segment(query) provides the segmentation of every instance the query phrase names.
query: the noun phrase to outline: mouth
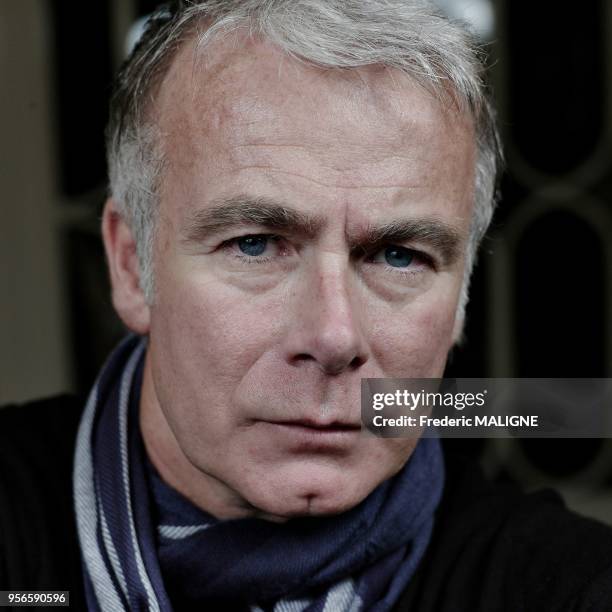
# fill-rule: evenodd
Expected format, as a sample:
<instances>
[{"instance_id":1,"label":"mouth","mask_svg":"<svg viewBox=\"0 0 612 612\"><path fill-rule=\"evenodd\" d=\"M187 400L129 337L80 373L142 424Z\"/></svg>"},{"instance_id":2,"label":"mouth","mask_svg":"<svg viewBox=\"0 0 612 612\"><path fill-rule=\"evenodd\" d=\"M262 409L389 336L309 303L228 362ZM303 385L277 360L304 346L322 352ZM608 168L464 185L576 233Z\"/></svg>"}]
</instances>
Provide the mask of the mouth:
<instances>
[{"instance_id":1,"label":"mouth","mask_svg":"<svg viewBox=\"0 0 612 612\"><path fill-rule=\"evenodd\" d=\"M354 449L359 442L361 435L362 428L360 424L348 423L335 421L331 422L323 422L307 419L270 421L265 423L273 439L280 444L280 448L285 448L296 453L309 455L313 453L320 454L345 454Z\"/></svg>"},{"instance_id":2,"label":"mouth","mask_svg":"<svg viewBox=\"0 0 612 612\"><path fill-rule=\"evenodd\" d=\"M313 432L330 433L337 433L361 431L361 424L347 423L335 421L333 422L325 423L309 419L298 419L300 420L278 421L268 421L273 425L296 428L307 430L312 430Z\"/></svg>"}]
</instances>

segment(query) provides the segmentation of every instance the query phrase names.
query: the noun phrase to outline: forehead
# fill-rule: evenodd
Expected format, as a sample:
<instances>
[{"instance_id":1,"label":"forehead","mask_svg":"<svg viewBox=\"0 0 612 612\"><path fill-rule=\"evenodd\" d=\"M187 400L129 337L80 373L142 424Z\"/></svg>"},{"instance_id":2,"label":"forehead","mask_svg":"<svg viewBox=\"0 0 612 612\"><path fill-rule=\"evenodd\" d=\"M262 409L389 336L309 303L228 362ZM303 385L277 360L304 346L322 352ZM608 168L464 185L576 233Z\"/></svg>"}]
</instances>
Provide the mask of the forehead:
<instances>
[{"instance_id":1,"label":"forehead","mask_svg":"<svg viewBox=\"0 0 612 612\"><path fill-rule=\"evenodd\" d=\"M436 168L451 168L457 176L473 169L475 143L472 122L448 100L444 101L398 71L379 66L348 70L322 69L284 55L269 43L235 36L213 42L203 51L198 50L195 39L184 45L173 62L160 88L156 107L163 138L164 151L172 169L188 172L198 165L197 173L213 173L221 165L233 164L237 168L283 166L285 170L308 168L310 178L338 188L399 184L416 186L437 183Z\"/></svg>"}]
</instances>

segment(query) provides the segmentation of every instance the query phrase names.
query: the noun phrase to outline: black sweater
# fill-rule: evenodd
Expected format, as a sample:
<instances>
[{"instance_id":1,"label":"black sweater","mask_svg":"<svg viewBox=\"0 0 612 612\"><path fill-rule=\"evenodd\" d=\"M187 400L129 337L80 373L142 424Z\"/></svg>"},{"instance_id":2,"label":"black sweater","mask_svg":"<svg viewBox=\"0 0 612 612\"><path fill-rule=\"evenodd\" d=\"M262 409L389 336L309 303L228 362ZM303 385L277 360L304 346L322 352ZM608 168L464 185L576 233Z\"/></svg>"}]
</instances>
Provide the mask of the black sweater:
<instances>
[{"instance_id":1,"label":"black sweater","mask_svg":"<svg viewBox=\"0 0 612 612\"><path fill-rule=\"evenodd\" d=\"M612 528L569 512L555 493L549 491L526 495L511 486L492 484L485 480L476 464L462 456L445 454L447 474L443 499L437 513L433 537L424 559L396 609L405 612L585 611L612 612ZM72 499L72 467L75 436L83 403L69 395L0 410L0 590L69 590L72 610L85 610L79 553Z\"/></svg>"}]
</instances>

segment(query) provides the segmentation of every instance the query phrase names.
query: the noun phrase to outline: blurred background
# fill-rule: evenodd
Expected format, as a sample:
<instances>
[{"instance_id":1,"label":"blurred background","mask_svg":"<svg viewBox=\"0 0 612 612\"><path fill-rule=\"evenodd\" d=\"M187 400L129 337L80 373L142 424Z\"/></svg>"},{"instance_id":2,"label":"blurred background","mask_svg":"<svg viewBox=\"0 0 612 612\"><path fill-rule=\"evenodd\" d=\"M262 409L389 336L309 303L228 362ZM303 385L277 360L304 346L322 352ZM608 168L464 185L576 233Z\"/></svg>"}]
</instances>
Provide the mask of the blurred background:
<instances>
[{"instance_id":1,"label":"blurred background","mask_svg":"<svg viewBox=\"0 0 612 612\"><path fill-rule=\"evenodd\" d=\"M469 377L612 377L612 101L608 84L612 82L612 3L600 0L579 3L519 2L508 0L438 0L438 4L453 17L467 20L486 44L508 166L502 182L502 201L475 272L464 345L452 354L447 375ZM138 19L151 12L156 3L150 0L24 0L0 3L0 405L70 390L85 395L105 357L124 331L113 313L98 226L106 189L103 137L111 79L138 33ZM518 480L528 487L553 484L573 507L612 523L612 446L610 440L542 441L461 441L462 446L480 456L487 471L498 478Z\"/></svg>"}]
</instances>

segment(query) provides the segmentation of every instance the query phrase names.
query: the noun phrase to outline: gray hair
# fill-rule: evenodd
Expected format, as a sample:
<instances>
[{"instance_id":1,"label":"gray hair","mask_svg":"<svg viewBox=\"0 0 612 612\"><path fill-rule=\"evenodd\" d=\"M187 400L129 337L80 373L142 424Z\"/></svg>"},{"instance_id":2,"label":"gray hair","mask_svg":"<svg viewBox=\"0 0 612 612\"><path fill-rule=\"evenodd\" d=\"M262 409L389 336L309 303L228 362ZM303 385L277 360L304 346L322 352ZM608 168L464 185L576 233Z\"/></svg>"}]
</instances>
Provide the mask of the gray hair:
<instances>
[{"instance_id":1,"label":"gray hair","mask_svg":"<svg viewBox=\"0 0 612 612\"><path fill-rule=\"evenodd\" d=\"M246 28L250 34L270 41L287 54L304 62L328 69L348 69L376 65L382 65L402 71L439 96L450 97L474 119L478 149L475 180L475 203L463 285L457 313L458 320L463 321L470 277L478 246L490 223L495 205L497 167L502 157L492 109L482 79L483 68L479 52L465 29L445 18L426 0L183 0L159 9L152 17L142 38L119 73L112 98L107 136L108 163L112 198L134 233L139 261L141 287L150 304L154 296L153 243L158 205L158 189L164 161L152 113L156 92L178 50L185 41L197 35L199 53L216 36Z\"/></svg>"}]
</instances>

